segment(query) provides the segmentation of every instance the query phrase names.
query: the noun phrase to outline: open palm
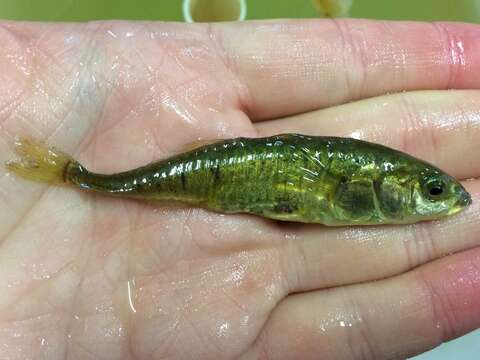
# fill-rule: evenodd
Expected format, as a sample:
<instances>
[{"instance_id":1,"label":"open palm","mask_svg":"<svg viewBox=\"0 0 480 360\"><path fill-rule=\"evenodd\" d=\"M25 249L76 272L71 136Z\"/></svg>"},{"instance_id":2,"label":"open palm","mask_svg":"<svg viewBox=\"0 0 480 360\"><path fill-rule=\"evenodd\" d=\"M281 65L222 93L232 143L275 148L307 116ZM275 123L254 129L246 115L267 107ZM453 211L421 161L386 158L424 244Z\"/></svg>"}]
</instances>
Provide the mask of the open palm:
<instances>
[{"instance_id":1,"label":"open palm","mask_svg":"<svg viewBox=\"0 0 480 360\"><path fill-rule=\"evenodd\" d=\"M60 187L49 187L21 180L1 169L0 177L0 359L221 359L244 358L398 359L423 351L480 326L480 179L465 182L474 204L464 213L441 221L404 226L331 228L315 225L284 224L246 215L222 215L195 208L162 208L136 201L105 197ZM194 140L266 135L288 132L358 137L392 146L432 162L461 179L480 177L480 92L469 89L480 88L480 27L466 24L434 24L351 21L291 21L213 25L113 22L81 24L37 24L3 23L0 32L0 161L12 159L14 138L19 135L38 137L73 155L91 170L107 173L130 169L179 152Z\"/></svg>"}]
</instances>

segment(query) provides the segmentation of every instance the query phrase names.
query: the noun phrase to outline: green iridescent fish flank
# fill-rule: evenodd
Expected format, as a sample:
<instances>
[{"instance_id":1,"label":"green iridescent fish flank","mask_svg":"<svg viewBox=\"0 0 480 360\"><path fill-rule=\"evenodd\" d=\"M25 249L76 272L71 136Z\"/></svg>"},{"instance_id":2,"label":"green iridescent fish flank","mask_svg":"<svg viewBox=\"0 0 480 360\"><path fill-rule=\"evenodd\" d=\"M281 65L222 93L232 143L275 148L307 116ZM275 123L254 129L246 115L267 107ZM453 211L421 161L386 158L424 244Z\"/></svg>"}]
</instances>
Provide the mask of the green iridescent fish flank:
<instances>
[{"instance_id":1,"label":"green iridescent fish flank","mask_svg":"<svg viewBox=\"0 0 480 360\"><path fill-rule=\"evenodd\" d=\"M64 182L85 189L129 197L161 201L166 203L177 202L225 213L250 213L273 219L330 225L365 225L413 223L418 221L436 219L459 212L471 203L470 196L459 182L432 165L401 152L380 145L354 139L333 137L318 137L295 134L286 134L263 138L240 138L218 141L179 155L126 172L108 175L96 174L88 171L76 161L53 149L49 149L61 159L63 180L49 181L59 183ZM9 168L21 176L36 180L32 170L24 171L28 165L14 163Z\"/></svg>"}]
</instances>

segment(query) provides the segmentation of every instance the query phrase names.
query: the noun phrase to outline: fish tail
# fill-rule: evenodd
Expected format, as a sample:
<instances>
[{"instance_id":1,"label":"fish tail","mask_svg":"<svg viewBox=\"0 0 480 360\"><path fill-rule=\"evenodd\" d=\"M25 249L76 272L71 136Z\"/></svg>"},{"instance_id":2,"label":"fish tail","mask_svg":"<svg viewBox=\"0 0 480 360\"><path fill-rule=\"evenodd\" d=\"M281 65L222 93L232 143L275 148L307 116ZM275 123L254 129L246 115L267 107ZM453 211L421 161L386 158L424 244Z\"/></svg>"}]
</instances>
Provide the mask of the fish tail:
<instances>
[{"instance_id":1,"label":"fish tail","mask_svg":"<svg viewBox=\"0 0 480 360\"><path fill-rule=\"evenodd\" d=\"M50 147L44 142L30 138L18 138L15 142L15 151L20 158L16 160L8 162L5 165L9 171L23 178L33 181L52 184L63 184L67 183L67 170L71 164L78 164L75 160L68 155L54 148Z\"/></svg>"}]
</instances>

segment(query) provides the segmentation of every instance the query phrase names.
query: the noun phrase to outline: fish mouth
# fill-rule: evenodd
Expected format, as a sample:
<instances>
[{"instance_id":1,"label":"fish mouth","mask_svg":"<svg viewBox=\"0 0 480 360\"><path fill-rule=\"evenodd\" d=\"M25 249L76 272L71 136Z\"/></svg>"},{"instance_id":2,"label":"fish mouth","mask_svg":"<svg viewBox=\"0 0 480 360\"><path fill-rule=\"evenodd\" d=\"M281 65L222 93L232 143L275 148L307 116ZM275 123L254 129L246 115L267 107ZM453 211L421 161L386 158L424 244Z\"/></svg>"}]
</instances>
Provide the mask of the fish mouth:
<instances>
[{"instance_id":1,"label":"fish mouth","mask_svg":"<svg viewBox=\"0 0 480 360\"><path fill-rule=\"evenodd\" d=\"M456 201L450 209L446 213L446 215L453 215L458 213L464 210L470 205L472 204L472 200L471 196L465 189L461 188L458 196Z\"/></svg>"},{"instance_id":2,"label":"fish mouth","mask_svg":"<svg viewBox=\"0 0 480 360\"><path fill-rule=\"evenodd\" d=\"M462 189L462 190L459 197L458 204L459 205L463 207L466 207L472 204L472 200L471 196L466 190Z\"/></svg>"},{"instance_id":3,"label":"fish mouth","mask_svg":"<svg viewBox=\"0 0 480 360\"><path fill-rule=\"evenodd\" d=\"M471 196L466 190L462 188L460 191L459 196L455 204L455 205L451 211L450 214L454 214L459 212L463 210L467 207L472 204L472 200Z\"/></svg>"}]
</instances>

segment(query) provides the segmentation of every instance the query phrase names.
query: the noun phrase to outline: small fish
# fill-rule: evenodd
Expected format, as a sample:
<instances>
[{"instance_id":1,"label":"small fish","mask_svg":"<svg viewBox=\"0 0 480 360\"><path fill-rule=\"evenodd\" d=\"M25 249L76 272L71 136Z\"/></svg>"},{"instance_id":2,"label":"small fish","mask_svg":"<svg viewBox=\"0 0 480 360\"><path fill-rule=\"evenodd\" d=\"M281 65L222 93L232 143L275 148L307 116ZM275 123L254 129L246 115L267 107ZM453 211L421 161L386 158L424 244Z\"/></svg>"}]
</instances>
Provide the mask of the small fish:
<instances>
[{"instance_id":1,"label":"small fish","mask_svg":"<svg viewBox=\"0 0 480 360\"><path fill-rule=\"evenodd\" d=\"M20 156L20 160L7 163L8 170L26 179L53 184L63 184L87 190L133 198L159 201L163 203L179 202L191 206L196 206L223 213L248 213L279 220L323 224L332 226L351 225L402 224L435 219L458 213L471 204L471 197L459 182L436 167L402 152L376 144L349 138L308 136L297 134L285 134L262 138L239 138L212 142L175 156L128 171L109 175L93 173L69 156L36 140L21 139L16 142L16 151Z\"/></svg>"}]
</instances>

